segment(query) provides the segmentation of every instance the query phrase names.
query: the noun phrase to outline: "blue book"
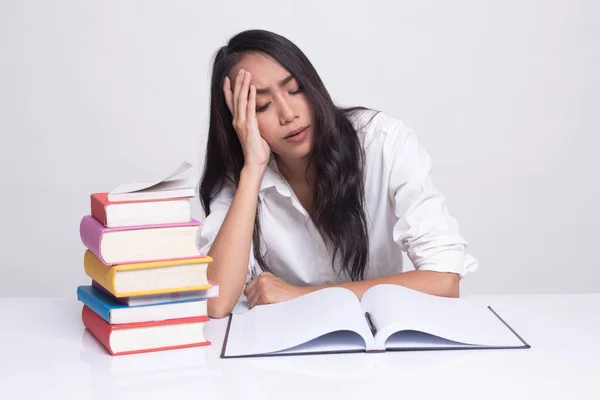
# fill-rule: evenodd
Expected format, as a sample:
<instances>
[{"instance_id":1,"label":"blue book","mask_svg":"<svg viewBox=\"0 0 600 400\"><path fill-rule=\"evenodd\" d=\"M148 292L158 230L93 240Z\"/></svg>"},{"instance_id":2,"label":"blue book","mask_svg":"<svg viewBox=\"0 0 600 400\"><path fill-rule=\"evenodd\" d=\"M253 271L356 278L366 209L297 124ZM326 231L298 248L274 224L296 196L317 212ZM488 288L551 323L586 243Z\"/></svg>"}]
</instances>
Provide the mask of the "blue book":
<instances>
[{"instance_id":1,"label":"blue book","mask_svg":"<svg viewBox=\"0 0 600 400\"><path fill-rule=\"evenodd\" d=\"M77 287L77 299L87 306L98 315L110 324L120 324L140 322L159 321L181 318L207 316L207 302L205 298L189 300L189 299L173 301L159 304L132 306L128 306L122 303L111 296L91 285Z\"/></svg>"}]
</instances>

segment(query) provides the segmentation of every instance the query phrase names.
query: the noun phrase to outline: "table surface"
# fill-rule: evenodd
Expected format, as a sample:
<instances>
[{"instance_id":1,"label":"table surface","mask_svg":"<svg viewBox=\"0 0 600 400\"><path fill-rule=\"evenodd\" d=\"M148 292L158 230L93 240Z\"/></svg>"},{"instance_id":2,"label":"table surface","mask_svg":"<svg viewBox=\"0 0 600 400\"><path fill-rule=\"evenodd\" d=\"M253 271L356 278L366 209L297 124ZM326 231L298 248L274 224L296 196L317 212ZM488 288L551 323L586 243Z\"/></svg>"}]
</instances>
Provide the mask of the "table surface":
<instances>
[{"instance_id":1,"label":"table surface","mask_svg":"<svg viewBox=\"0 0 600 400\"><path fill-rule=\"evenodd\" d=\"M600 398L600 294L572 294L568 295L497 295L464 297L467 301L491 306L533 347L525 350L464 350L345 354L229 359L219 358L227 320L211 320L206 326L205 333L211 346L115 357L110 356L82 325L80 314L82 305L76 300L60 299L0 298L2 356L0 360L0 375L2 398L11 399L31 398L58 399L147 399L174 396L178 399L247 399L330 397L349 399L365 399L415 396L419 398L464 399Z\"/></svg>"}]
</instances>

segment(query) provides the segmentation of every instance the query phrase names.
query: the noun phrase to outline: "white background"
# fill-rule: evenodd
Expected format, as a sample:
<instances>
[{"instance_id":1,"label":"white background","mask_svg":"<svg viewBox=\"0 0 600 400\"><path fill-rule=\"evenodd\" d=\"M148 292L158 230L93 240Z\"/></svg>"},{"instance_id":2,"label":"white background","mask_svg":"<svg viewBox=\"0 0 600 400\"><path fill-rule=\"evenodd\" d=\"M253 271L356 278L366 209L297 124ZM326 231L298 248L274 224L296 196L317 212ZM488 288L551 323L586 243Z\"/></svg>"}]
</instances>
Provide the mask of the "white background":
<instances>
[{"instance_id":1,"label":"white background","mask_svg":"<svg viewBox=\"0 0 600 400\"><path fill-rule=\"evenodd\" d=\"M600 291L600 215L598 114L600 110L599 2L591 1L280 1L45 1L1 0L0 5L0 170L2 174L0 297L75 297L76 285L90 284L81 267L84 249L77 233L81 217L89 213L89 193L114 189L120 183L144 180L167 173L185 159L202 166L208 121L209 74L213 53L235 33L250 28L270 29L293 40L311 59L338 105L365 105L397 116L413 126L434 160L434 180L445 194L451 213L457 217L472 254L480 261L480 269L463 280L462 294L505 293L568 293ZM196 218L203 217L197 202Z\"/></svg>"}]
</instances>

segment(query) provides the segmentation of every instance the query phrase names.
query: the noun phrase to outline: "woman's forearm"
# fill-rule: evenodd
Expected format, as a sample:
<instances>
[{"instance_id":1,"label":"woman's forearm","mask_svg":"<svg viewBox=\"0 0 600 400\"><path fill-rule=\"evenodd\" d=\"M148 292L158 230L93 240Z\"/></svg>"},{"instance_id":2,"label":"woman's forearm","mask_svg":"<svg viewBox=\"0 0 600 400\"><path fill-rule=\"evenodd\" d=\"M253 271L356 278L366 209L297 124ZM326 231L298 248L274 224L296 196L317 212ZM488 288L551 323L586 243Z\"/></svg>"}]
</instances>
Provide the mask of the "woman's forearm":
<instances>
[{"instance_id":1,"label":"woman's forearm","mask_svg":"<svg viewBox=\"0 0 600 400\"><path fill-rule=\"evenodd\" d=\"M383 277L354 282L348 282L336 284L313 286L306 287L306 293L321 289L328 287L343 287L353 291L360 300L363 295L370 287L381 284L395 284L429 294L446 297L459 297L459 276L454 273L415 270Z\"/></svg>"},{"instance_id":2,"label":"woman's forearm","mask_svg":"<svg viewBox=\"0 0 600 400\"><path fill-rule=\"evenodd\" d=\"M240 176L240 182L231 205L223 223L208 254L214 260L209 264L207 272L208 279L219 284L219 296L208 300L208 312L211 317L220 318L229 314L232 310L240 296L247 276L249 256L256 213L258 194L264 170L256 169L243 169Z\"/></svg>"}]
</instances>

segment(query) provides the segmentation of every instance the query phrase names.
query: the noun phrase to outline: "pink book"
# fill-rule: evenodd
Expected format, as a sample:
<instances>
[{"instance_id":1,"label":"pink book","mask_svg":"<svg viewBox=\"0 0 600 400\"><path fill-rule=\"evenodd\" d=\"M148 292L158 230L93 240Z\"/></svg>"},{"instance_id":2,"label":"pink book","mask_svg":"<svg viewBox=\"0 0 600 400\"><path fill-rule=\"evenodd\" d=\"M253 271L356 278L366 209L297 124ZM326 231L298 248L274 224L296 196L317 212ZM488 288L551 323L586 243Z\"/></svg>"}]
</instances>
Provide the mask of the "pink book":
<instances>
[{"instance_id":1,"label":"pink book","mask_svg":"<svg viewBox=\"0 0 600 400\"><path fill-rule=\"evenodd\" d=\"M111 228L107 228L89 214L83 217L80 223L80 237L83 244L88 249L106 265L127 264L145 262L173 260L197 257L203 257L196 245L196 236L202 223L194 219L190 222L156 225L145 225Z\"/></svg>"}]
</instances>

